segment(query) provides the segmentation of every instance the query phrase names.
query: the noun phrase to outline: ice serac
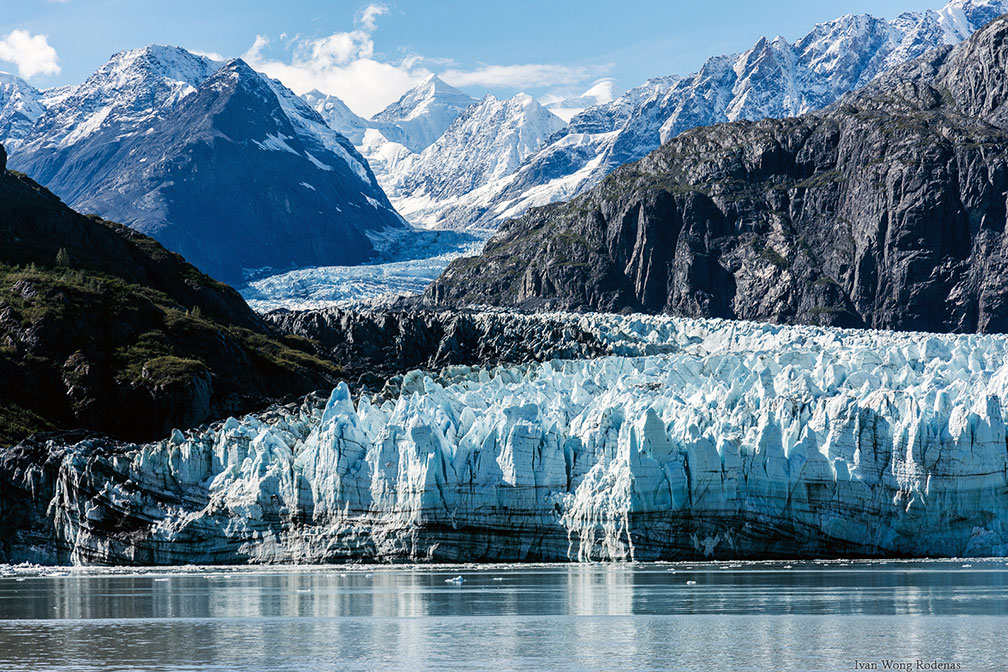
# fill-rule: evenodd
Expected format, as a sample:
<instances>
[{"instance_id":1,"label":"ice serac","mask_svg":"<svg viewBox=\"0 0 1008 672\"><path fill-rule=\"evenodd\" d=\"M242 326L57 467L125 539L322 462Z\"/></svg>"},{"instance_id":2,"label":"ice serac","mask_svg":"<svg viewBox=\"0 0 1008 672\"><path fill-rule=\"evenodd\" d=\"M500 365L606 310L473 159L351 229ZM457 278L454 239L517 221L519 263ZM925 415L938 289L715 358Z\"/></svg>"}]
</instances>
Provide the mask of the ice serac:
<instances>
[{"instance_id":1,"label":"ice serac","mask_svg":"<svg viewBox=\"0 0 1008 672\"><path fill-rule=\"evenodd\" d=\"M4 561L153 563L378 560L623 560L861 556L1003 556L1008 554L1008 459L1003 408L1008 396L1005 336L939 336L653 317L542 315L520 319L574 325L608 345L610 356L491 369L449 368L436 378L415 371L383 395L353 396L343 384L326 400L217 424L152 444L126 445L91 439L68 445L42 441L13 448L0 459L0 548Z\"/></svg>"},{"instance_id":2,"label":"ice serac","mask_svg":"<svg viewBox=\"0 0 1008 672\"><path fill-rule=\"evenodd\" d=\"M116 55L83 84L65 92L53 92L43 100L47 108L11 156L11 166L34 177L75 208L121 222L150 235L216 277L232 282L241 280L249 270L363 262L375 253L369 235L405 227L362 157L350 141L331 128L307 103L277 82L255 72L238 58L223 65L179 48L153 46Z\"/></svg>"}]
</instances>

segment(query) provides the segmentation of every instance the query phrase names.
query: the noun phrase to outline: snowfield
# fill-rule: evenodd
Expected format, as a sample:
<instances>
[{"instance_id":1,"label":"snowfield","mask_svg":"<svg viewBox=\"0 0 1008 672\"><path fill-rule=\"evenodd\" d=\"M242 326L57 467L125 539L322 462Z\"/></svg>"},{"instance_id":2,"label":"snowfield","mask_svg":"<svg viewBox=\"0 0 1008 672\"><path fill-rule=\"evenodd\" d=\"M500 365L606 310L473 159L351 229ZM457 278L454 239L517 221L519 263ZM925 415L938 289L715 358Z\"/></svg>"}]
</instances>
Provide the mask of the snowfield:
<instances>
[{"instance_id":1,"label":"snowfield","mask_svg":"<svg viewBox=\"0 0 1008 672\"><path fill-rule=\"evenodd\" d=\"M608 344L613 354L603 358L484 369L453 367L435 375L413 372L376 393L353 396L342 383L325 402L231 420L155 443L103 451L85 441L66 450L48 512L76 562L315 562L341 560L649 560L653 559L866 556L1008 556L1008 462L1003 407L1008 399L1008 336L905 334L664 317L593 315L515 316L515 320L575 323ZM145 521L127 536L116 536L102 521L126 519ZM23 560L53 561L42 551Z\"/></svg>"}]
</instances>

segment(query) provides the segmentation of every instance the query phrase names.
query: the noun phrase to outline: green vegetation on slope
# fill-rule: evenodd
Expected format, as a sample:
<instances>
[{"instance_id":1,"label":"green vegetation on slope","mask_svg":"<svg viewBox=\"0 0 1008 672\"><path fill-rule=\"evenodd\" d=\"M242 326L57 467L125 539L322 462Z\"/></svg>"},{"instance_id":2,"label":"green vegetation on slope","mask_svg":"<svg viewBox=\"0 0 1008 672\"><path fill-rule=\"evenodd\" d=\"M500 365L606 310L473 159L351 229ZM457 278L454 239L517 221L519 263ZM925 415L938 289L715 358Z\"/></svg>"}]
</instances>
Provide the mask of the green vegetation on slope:
<instances>
[{"instance_id":1,"label":"green vegetation on slope","mask_svg":"<svg viewBox=\"0 0 1008 672\"><path fill-rule=\"evenodd\" d=\"M274 335L231 288L213 280L153 240L121 225L77 214L25 176L0 171L0 445L10 444L38 430L86 428L137 441L166 435L172 429L251 410L279 399L331 386L341 372L336 365L315 355L315 345L304 339Z\"/></svg>"}]
</instances>

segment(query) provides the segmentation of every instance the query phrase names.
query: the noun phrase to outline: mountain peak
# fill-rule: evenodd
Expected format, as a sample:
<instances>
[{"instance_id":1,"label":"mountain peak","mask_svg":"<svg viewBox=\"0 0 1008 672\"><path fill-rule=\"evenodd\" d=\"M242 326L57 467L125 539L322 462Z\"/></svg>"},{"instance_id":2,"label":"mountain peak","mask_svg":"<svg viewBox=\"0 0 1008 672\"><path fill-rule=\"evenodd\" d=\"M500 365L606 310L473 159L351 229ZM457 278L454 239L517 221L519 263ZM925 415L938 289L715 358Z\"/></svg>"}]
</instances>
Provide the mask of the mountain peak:
<instances>
[{"instance_id":1,"label":"mountain peak","mask_svg":"<svg viewBox=\"0 0 1008 672\"><path fill-rule=\"evenodd\" d=\"M421 83L409 90L397 101L374 116L373 120L378 121L391 122L411 119L427 112L429 106L433 104L441 106L454 111L453 117L477 100L446 83L434 74L430 74Z\"/></svg>"},{"instance_id":2,"label":"mountain peak","mask_svg":"<svg viewBox=\"0 0 1008 672\"><path fill-rule=\"evenodd\" d=\"M263 99L267 107L274 105L272 89L265 76L252 69L246 62L239 58L229 60L196 88L200 90L206 89L214 92L214 95L221 95L222 92L234 90L242 90L258 96Z\"/></svg>"},{"instance_id":3,"label":"mountain peak","mask_svg":"<svg viewBox=\"0 0 1008 672\"><path fill-rule=\"evenodd\" d=\"M0 73L0 143L7 144L7 149L15 150L25 136L29 133L32 126L44 112L44 107L41 101L43 94L34 87L19 77L8 73Z\"/></svg>"},{"instance_id":4,"label":"mountain peak","mask_svg":"<svg viewBox=\"0 0 1008 672\"><path fill-rule=\"evenodd\" d=\"M952 0L938 11L940 27L944 30L947 43L954 43L969 37L975 28L988 23L1008 10L1008 3L1004 0Z\"/></svg>"},{"instance_id":5,"label":"mountain peak","mask_svg":"<svg viewBox=\"0 0 1008 672\"><path fill-rule=\"evenodd\" d=\"M166 77L176 81L185 81L191 84L193 79L203 80L205 76L219 67L220 63L188 51L178 46L156 45L149 45L144 47L116 52L103 67L99 69L96 75L101 73L107 76L114 73L123 73L123 77L135 77L138 70L154 76Z\"/></svg>"},{"instance_id":6,"label":"mountain peak","mask_svg":"<svg viewBox=\"0 0 1008 672\"><path fill-rule=\"evenodd\" d=\"M218 75L228 73L234 73L242 77L253 77L258 80L262 80L264 76L259 73L252 68L241 58L234 58L227 61L214 75Z\"/></svg>"},{"instance_id":7,"label":"mountain peak","mask_svg":"<svg viewBox=\"0 0 1008 672\"><path fill-rule=\"evenodd\" d=\"M614 80L610 79L601 79L597 81L580 96L583 98L593 99L596 104L602 104L610 102L616 98L616 85Z\"/></svg>"},{"instance_id":8,"label":"mountain peak","mask_svg":"<svg viewBox=\"0 0 1008 672\"><path fill-rule=\"evenodd\" d=\"M420 85L416 88L423 91L431 96L465 94L458 89L448 84L436 75L432 73L425 78Z\"/></svg>"},{"instance_id":9,"label":"mountain peak","mask_svg":"<svg viewBox=\"0 0 1008 672\"><path fill-rule=\"evenodd\" d=\"M84 98L93 99L95 103L119 105L136 109L143 99L151 98L149 93L168 89L177 94L183 89L189 90L198 86L219 68L221 64L178 47L158 45L150 45L142 48L117 52L82 84L75 91L73 104L79 107L80 100ZM155 102L160 96L154 95Z\"/></svg>"},{"instance_id":10,"label":"mountain peak","mask_svg":"<svg viewBox=\"0 0 1008 672\"><path fill-rule=\"evenodd\" d=\"M428 76L420 83L402 95L400 99L372 117L371 121L380 129L387 139L407 147L410 151L418 153L433 143L459 115L465 109L478 100L451 86L433 74Z\"/></svg>"},{"instance_id":11,"label":"mountain peak","mask_svg":"<svg viewBox=\"0 0 1008 672\"><path fill-rule=\"evenodd\" d=\"M579 95L561 99L545 99L545 107L565 121L569 122L576 116L589 108L610 103L616 98L615 82L610 79L600 79L593 83L591 87Z\"/></svg>"},{"instance_id":12,"label":"mountain peak","mask_svg":"<svg viewBox=\"0 0 1008 672\"><path fill-rule=\"evenodd\" d=\"M0 84L17 84L15 85L34 88L28 82L14 74L4 71L0 71Z\"/></svg>"}]
</instances>

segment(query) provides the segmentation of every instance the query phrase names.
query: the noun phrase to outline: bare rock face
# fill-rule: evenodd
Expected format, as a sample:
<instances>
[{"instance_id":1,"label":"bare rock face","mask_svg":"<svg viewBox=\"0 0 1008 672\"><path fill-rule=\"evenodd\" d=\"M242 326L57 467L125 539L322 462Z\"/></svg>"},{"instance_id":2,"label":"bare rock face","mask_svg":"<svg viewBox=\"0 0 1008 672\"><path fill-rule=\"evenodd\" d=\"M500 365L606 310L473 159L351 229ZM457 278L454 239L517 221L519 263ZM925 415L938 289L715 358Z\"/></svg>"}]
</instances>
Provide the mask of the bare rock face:
<instances>
[{"instance_id":1,"label":"bare rock face","mask_svg":"<svg viewBox=\"0 0 1008 672\"><path fill-rule=\"evenodd\" d=\"M518 364L562 358L567 359L594 357L610 353L601 341L578 324L560 317L526 316L499 312L437 311L411 308L377 311L331 309L300 311L276 311L265 316L266 321L276 332L298 336L318 344L328 358L340 362L347 374L377 380L404 374L412 369L437 370L447 366L466 365L494 366L502 364Z\"/></svg>"},{"instance_id":2,"label":"bare rock face","mask_svg":"<svg viewBox=\"0 0 1008 672\"><path fill-rule=\"evenodd\" d=\"M566 204L538 209L506 224L479 257L455 261L427 291L426 302L444 305L490 304L529 308L618 311L623 309L779 322L949 332L1008 330L1008 263L1004 228L1008 187L1008 116L1005 101L1008 18L1002 16L955 49L941 48L901 67L822 112L791 119L723 124L685 132L640 161L620 168L594 190Z\"/></svg>"}]
</instances>

